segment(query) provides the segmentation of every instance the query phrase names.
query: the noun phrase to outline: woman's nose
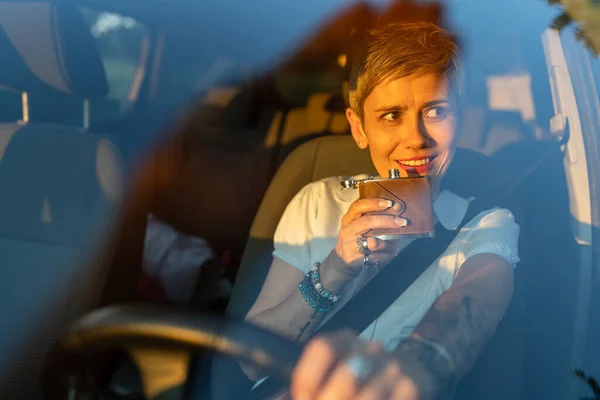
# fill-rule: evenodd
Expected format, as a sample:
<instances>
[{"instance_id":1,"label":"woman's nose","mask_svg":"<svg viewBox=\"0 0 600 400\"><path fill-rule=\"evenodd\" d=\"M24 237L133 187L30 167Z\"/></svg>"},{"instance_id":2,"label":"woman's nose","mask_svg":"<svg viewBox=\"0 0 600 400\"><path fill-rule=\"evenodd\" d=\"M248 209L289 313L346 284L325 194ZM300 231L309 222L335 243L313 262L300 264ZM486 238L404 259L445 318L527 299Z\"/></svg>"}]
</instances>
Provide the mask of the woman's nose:
<instances>
[{"instance_id":1,"label":"woman's nose","mask_svg":"<svg viewBox=\"0 0 600 400\"><path fill-rule=\"evenodd\" d=\"M401 143L405 148L418 150L419 149L430 147L432 142L431 138L427 132L423 124L419 121L415 121L415 123L409 126L405 126L403 130L401 139Z\"/></svg>"}]
</instances>

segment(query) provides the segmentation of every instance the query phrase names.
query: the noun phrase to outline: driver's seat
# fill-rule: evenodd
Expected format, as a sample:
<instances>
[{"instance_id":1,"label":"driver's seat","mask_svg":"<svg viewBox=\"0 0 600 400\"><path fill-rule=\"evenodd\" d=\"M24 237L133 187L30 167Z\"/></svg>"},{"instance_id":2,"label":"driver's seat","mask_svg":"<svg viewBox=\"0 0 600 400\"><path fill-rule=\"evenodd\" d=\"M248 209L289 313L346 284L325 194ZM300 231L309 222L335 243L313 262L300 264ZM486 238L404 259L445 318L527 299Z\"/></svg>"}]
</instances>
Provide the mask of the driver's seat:
<instances>
[{"instance_id":1,"label":"driver's seat","mask_svg":"<svg viewBox=\"0 0 600 400\"><path fill-rule=\"evenodd\" d=\"M276 227L287 205L300 189L309 183L329 176L345 176L375 172L368 151L358 149L351 136L331 136L316 139L306 143L294 151L280 167L264 197L253 224L250 235L228 308L229 316L236 319L243 319L257 297L268 272L272 260L273 238ZM468 149L457 149L456 156L443 182L444 188L452 191L466 198L478 195L501 183L504 179L496 179L492 174L496 171L491 160L483 154ZM220 400L242 397L243 390L248 390L241 382L249 382L235 363L220 357L214 360L211 386L213 398ZM503 323L494 338L495 346L492 352L484 355L488 360L484 365L492 365L498 354L502 355L504 364L512 365L520 362L521 356L517 347L510 344L503 346L497 344L506 342L505 338L512 340L520 340L511 329L515 325ZM495 376L488 376L490 383L495 380L502 381L500 375L510 376L505 381L520 374L519 368L508 368L500 372L494 371ZM481 393L476 390L467 390L469 399L478 399ZM518 218L519 212L514 206L508 206ZM472 165L478 165L478 173L473 174ZM471 386L467 380L465 384ZM480 171L490 172L485 174Z\"/></svg>"}]
</instances>

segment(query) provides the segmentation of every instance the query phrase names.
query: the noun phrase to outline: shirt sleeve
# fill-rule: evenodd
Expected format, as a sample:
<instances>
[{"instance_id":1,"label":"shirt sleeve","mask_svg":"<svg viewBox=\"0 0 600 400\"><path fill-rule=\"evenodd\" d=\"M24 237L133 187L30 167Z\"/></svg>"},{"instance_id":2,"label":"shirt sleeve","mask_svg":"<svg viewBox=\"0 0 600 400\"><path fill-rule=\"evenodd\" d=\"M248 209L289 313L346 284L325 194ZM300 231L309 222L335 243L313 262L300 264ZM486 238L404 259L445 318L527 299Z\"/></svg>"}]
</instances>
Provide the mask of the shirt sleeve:
<instances>
[{"instance_id":1,"label":"shirt sleeve","mask_svg":"<svg viewBox=\"0 0 600 400\"><path fill-rule=\"evenodd\" d=\"M517 264L520 260L518 256L518 241L520 228L515 221L512 213L506 209L494 209L475 218L473 222L467 225L468 232L463 246L463 250L460 255L461 260L459 260L461 265L468 259L479 254L489 253L498 255L504 258L515 268Z\"/></svg>"},{"instance_id":2,"label":"shirt sleeve","mask_svg":"<svg viewBox=\"0 0 600 400\"><path fill-rule=\"evenodd\" d=\"M273 256L280 259L304 272L308 272L311 268L311 255L310 242L313 236L313 228L316 218L316 211L318 208L318 194L315 193L317 188L315 184L311 183L303 188L292 200L288 205L277 227L274 237L274 247Z\"/></svg>"}]
</instances>

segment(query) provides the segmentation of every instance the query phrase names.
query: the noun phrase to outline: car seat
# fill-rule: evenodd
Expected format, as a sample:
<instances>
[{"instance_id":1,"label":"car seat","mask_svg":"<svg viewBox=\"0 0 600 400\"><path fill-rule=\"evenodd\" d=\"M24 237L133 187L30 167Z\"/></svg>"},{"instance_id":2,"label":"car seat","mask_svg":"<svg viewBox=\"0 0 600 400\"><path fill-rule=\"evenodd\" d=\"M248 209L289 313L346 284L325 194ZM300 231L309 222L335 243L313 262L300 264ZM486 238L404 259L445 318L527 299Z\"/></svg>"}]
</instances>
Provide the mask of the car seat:
<instances>
[{"instance_id":1,"label":"car seat","mask_svg":"<svg viewBox=\"0 0 600 400\"><path fill-rule=\"evenodd\" d=\"M50 124L27 123L27 105L24 101L24 121L0 124L0 263L2 275L0 282L0 302L3 308L0 318L1 337L0 346L0 396L3 400L40 398L38 376L47 353L64 327L96 303L104 276L103 261L111 258L112 238L107 235L108 223L117 213L122 186L120 159L114 146L109 140L82 130ZM103 97L108 90L105 72L94 40L84 19L75 7L40 2L32 3L0 2L0 86L21 93L51 94L87 98ZM101 246L101 256L90 262L91 251Z\"/></svg>"}]
</instances>

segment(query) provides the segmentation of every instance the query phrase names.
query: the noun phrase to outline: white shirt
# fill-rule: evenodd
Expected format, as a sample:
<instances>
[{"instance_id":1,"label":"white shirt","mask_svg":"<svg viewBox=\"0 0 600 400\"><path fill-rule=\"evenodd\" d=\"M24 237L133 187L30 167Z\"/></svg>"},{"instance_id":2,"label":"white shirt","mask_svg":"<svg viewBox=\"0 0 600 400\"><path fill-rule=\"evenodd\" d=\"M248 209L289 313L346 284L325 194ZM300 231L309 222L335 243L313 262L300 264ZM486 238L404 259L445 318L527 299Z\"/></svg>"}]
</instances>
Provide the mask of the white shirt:
<instances>
[{"instance_id":1,"label":"white shirt","mask_svg":"<svg viewBox=\"0 0 600 400\"><path fill-rule=\"evenodd\" d=\"M437 298L450 287L462 264L469 258L477 254L492 253L505 258L514 268L519 261L517 248L519 229L511 212L505 209L495 208L481 213L463 227L443 254L377 319L358 336L363 340L380 342L388 351L395 349L403 339L410 335L416 326ZM287 206L275 233L273 255L304 272L308 272L314 263L323 261L335 247L341 226L341 220L351 203L358 199L358 190L342 191L340 185L341 177L331 177L309 184L302 189ZM454 230L460 225L468 207L468 200L448 191L443 191L433 204L437 221L447 229ZM371 279L379 272L376 268L362 270L360 275L344 289L344 295L337 309L341 307ZM406 240L400 244L401 251L412 241ZM330 313L321 323L325 322L334 314ZM353 178L360 179L367 177L361 175Z\"/></svg>"}]
</instances>

